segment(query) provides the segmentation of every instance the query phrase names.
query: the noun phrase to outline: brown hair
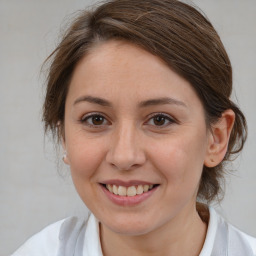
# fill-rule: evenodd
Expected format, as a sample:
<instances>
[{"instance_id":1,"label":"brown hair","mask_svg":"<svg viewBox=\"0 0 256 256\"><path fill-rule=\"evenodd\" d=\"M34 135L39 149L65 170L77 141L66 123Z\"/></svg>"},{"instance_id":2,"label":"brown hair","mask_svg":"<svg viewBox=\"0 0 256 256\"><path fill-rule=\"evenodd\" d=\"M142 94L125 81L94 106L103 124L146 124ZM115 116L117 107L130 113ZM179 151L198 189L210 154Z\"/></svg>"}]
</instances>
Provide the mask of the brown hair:
<instances>
[{"instance_id":1,"label":"brown hair","mask_svg":"<svg viewBox=\"0 0 256 256\"><path fill-rule=\"evenodd\" d=\"M69 85L74 69L81 58L87 54L96 43L114 39L128 41L140 46L153 54L158 56L168 64L170 68L190 82L203 104L205 111L206 122L209 127L220 118L222 113L228 109L232 109L236 116L235 123L231 135L226 155L224 159L218 166L211 168L204 166L198 193L199 197L208 201L213 200L221 191L221 183L224 171L223 166L226 160L230 160L232 154L237 153L242 150L247 134L247 129L245 117L239 109L230 99L232 88L232 70L229 58L217 33L207 18L192 6L176 0L112 0L102 4L92 11L82 11L69 28L58 46L48 59L53 59L50 68L47 80L47 88L43 111L43 118L46 132L49 128L58 139L60 139L64 117L65 103Z\"/></svg>"}]
</instances>

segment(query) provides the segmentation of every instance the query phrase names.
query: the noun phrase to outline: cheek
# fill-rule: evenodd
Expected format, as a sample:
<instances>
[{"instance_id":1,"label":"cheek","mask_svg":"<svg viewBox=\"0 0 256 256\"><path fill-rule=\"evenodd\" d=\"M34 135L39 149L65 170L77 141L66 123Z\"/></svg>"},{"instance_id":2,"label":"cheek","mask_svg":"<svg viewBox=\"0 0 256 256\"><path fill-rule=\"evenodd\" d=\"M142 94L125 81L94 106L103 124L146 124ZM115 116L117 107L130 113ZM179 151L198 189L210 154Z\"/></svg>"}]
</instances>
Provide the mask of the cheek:
<instances>
[{"instance_id":1,"label":"cheek","mask_svg":"<svg viewBox=\"0 0 256 256\"><path fill-rule=\"evenodd\" d=\"M73 177L76 177L82 181L84 179L88 179L92 178L101 163L104 156L104 147L100 141L86 138L81 137L83 136L78 136L78 138L73 137L68 144L68 154L71 172Z\"/></svg>"},{"instance_id":2,"label":"cheek","mask_svg":"<svg viewBox=\"0 0 256 256\"><path fill-rule=\"evenodd\" d=\"M191 136L179 138L178 136L170 141L167 141L158 145L157 149L156 151L156 147L152 148L152 156L154 153L154 164L158 170L160 170L164 178L168 184L168 189L175 189L176 191L185 190L192 190L197 187L201 176L205 155L205 145L202 143L197 143L200 141L206 141L199 138L201 136Z\"/></svg>"},{"instance_id":3,"label":"cheek","mask_svg":"<svg viewBox=\"0 0 256 256\"><path fill-rule=\"evenodd\" d=\"M82 200L90 210L96 209L95 207L99 208L100 206L95 204L98 200L98 194L94 191L97 191L97 173L100 165L104 156L103 148L100 142L96 140L84 139L79 136L79 140L73 139L69 146L68 145L69 150L68 154L70 165L71 174L74 185L78 193ZM101 207L101 211L104 212L104 209Z\"/></svg>"}]
</instances>

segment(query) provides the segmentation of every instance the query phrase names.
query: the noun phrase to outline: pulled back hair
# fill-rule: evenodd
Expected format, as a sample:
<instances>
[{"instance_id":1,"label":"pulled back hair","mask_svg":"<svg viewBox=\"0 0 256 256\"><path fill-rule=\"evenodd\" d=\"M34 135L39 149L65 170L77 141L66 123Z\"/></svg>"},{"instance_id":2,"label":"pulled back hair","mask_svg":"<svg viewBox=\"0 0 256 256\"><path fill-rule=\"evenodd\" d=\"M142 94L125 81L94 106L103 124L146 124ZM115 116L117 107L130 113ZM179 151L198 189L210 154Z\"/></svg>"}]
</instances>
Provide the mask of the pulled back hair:
<instances>
[{"instance_id":1,"label":"pulled back hair","mask_svg":"<svg viewBox=\"0 0 256 256\"><path fill-rule=\"evenodd\" d=\"M241 151L247 136L247 127L244 115L230 99L232 88L232 68L229 58L217 33L208 19L195 8L185 3L175 0L110 0L89 11L82 11L67 30L60 43L47 60L52 60L47 79L47 87L43 111L43 120L45 124L45 132L51 130L54 136L59 140L62 134L66 99L73 72L77 64L97 43L112 40L123 40L134 44L161 58L171 69L190 82L202 103L204 107L206 124L210 128L221 116L225 110L232 109L235 114L235 122L232 130L226 155L220 164L212 168L204 166L198 192L198 197L209 202L213 200L221 194L225 162L232 159L232 155Z\"/></svg>"}]
</instances>

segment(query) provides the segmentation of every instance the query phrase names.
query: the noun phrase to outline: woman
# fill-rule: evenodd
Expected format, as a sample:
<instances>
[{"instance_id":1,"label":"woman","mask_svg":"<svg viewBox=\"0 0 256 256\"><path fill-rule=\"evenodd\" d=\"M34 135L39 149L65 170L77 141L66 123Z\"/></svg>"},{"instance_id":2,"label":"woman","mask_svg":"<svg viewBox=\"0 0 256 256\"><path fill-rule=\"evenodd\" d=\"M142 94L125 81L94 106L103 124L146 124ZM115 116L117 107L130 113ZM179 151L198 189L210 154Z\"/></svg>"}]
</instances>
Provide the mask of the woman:
<instances>
[{"instance_id":1,"label":"woman","mask_svg":"<svg viewBox=\"0 0 256 256\"><path fill-rule=\"evenodd\" d=\"M187 255L191 256L228 255L256 256L256 240L240 231L224 221L212 208L196 202L200 200L208 204L220 195L225 162L235 153L241 151L246 138L246 122L243 114L230 99L232 88L232 70L228 56L216 32L208 20L194 8L182 2L171 0L113 0L101 5L91 12L85 11L73 23L57 48L51 56L53 60L49 72L47 89L44 106L44 119L46 131L51 130L63 147L64 152L63 160L70 168L73 181L78 193L83 201L92 213L87 220L68 218L52 225L33 237L13 255L112 255Z\"/></svg>"}]
</instances>

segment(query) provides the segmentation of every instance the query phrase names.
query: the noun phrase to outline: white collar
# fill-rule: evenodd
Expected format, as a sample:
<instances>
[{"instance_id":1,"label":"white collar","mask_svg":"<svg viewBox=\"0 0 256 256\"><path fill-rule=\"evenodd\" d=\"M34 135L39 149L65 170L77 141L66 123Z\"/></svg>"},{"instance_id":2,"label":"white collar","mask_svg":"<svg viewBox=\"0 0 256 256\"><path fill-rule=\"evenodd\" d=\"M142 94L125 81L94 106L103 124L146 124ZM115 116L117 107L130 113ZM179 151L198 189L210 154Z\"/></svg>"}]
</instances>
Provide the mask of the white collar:
<instances>
[{"instance_id":1,"label":"white collar","mask_svg":"<svg viewBox=\"0 0 256 256\"><path fill-rule=\"evenodd\" d=\"M87 227L85 233L84 243L83 252L83 256L103 256L101 247L99 229L99 222L93 214L91 214L89 218L87 223Z\"/></svg>"},{"instance_id":2,"label":"white collar","mask_svg":"<svg viewBox=\"0 0 256 256\"><path fill-rule=\"evenodd\" d=\"M215 210L211 207L209 207L209 211L210 215L206 238L203 247L199 256L239 256L243 255L250 256L255 256L250 245L248 241L248 236L242 232L236 229L231 225L226 222L222 217L217 214ZM83 256L103 256L100 242L99 227L99 222L93 214L91 214L88 220L86 229L85 233L83 251ZM252 240L256 243L255 239Z\"/></svg>"}]
</instances>

